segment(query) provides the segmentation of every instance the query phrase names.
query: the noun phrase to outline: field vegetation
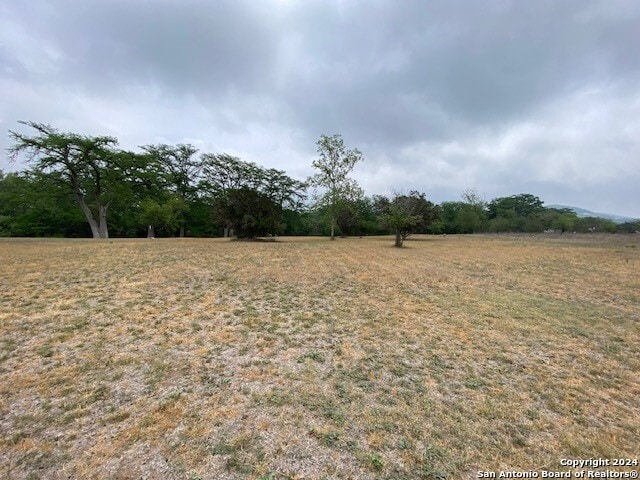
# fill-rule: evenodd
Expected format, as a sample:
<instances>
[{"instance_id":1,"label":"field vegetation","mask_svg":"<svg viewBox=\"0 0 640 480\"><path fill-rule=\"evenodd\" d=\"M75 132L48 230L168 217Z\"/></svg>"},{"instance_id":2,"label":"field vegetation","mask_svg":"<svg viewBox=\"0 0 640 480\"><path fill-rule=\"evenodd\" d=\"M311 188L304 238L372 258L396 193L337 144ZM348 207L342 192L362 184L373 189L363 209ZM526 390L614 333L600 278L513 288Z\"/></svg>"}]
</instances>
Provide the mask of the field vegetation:
<instances>
[{"instance_id":1,"label":"field vegetation","mask_svg":"<svg viewBox=\"0 0 640 480\"><path fill-rule=\"evenodd\" d=\"M286 237L274 242L243 242L226 239L0 239L0 473L5 479L128 478L167 479L475 478L478 470L561 470L560 458L637 457L640 434L640 237L636 235L411 236L399 250L390 236L340 239Z\"/></svg>"}]
</instances>

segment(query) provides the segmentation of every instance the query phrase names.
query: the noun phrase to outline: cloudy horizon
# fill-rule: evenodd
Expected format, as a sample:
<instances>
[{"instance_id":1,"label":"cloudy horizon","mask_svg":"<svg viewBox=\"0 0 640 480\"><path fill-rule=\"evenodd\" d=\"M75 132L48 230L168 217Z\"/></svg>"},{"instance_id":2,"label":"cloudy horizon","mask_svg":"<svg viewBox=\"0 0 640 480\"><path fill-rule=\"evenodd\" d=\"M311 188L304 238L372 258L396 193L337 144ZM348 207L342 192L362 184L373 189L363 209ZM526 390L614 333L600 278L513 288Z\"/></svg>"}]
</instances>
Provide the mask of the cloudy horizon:
<instances>
[{"instance_id":1,"label":"cloudy horizon","mask_svg":"<svg viewBox=\"0 0 640 480\"><path fill-rule=\"evenodd\" d=\"M312 174L311 161L317 156L315 143L322 134L341 134L348 147L361 149L365 159L353 174L368 195L418 189L434 202L457 200L466 189L474 189L486 199L525 193L535 194L547 205L560 204L640 218L640 55L640 3L629 0L585 1L373 1L268 0L258 1L95 0L87 2L57 1L0 2L0 148L3 153L10 144L7 130L30 131L19 120L47 123L63 131L118 137L122 149L157 143L191 143L203 152L226 152L302 179ZM0 170L11 171L25 168L24 163L10 164L5 154L0 157Z\"/></svg>"}]
</instances>

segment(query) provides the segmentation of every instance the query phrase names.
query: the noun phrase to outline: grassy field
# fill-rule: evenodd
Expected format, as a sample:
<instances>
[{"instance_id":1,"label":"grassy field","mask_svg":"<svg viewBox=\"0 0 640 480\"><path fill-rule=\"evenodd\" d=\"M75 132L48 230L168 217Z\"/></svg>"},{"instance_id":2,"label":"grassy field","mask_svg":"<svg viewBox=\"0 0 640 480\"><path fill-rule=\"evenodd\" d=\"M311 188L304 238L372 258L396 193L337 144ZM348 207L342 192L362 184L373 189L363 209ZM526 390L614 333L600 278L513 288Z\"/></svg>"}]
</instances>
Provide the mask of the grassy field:
<instances>
[{"instance_id":1,"label":"grassy field","mask_svg":"<svg viewBox=\"0 0 640 480\"><path fill-rule=\"evenodd\" d=\"M640 439L640 236L564 236L476 236L416 237L395 250L390 237L358 239L284 238L272 243L243 243L220 239L0 240L0 479L59 478L168 479L475 478L478 470L562 470L560 458L638 457Z\"/></svg>"}]
</instances>

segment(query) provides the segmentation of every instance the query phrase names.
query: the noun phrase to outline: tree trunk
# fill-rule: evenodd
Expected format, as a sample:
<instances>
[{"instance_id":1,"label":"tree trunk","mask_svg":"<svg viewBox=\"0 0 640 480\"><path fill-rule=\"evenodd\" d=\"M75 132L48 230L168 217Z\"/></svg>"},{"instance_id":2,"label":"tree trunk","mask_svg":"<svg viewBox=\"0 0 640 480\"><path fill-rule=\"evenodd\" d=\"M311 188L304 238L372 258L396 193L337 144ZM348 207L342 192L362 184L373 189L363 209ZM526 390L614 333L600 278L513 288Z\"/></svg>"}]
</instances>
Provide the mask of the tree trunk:
<instances>
[{"instance_id":1,"label":"tree trunk","mask_svg":"<svg viewBox=\"0 0 640 480\"><path fill-rule=\"evenodd\" d=\"M154 229L155 228L151 225L149 225L148 228L147 234L147 238L151 239L155 238Z\"/></svg>"},{"instance_id":2,"label":"tree trunk","mask_svg":"<svg viewBox=\"0 0 640 480\"><path fill-rule=\"evenodd\" d=\"M331 220L331 240L335 240L335 218L332 217Z\"/></svg>"},{"instance_id":3,"label":"tree trunk","mask_svg":"<svg viewBox=\"0 0 640 480\"><path fill-rule=\"evenodd\" d=\"M86 219L89 224L92 234L93 238L101 238L100 228L93 215L84 198L83 194L76 193L76 199Z\"/></svg>"},{"instance_id":4,"label":"tree trunk","mask_svg":"<svg viewBox=\"0 0 640 480\"><path fill-rule=\"evenodd\" d=\"M185 229L183 225L181 225L179 231L179 237L182 238L185 236Z\"/></svg>"},{"instance_id":5,"label":"tree trunk","mask_svg":"<svg viewBox=\"0 0 640 480\"><path fill-rule=\"evenodd\" d=\"M109 238L107 222L107 213L108 205L98 205L99 215L99 228L100 238Z\"/></svg>"},{"instance_id":6,"label":"tree trunk","mask_svg":"<svg viewBox=\"0 0 640 480\"><path fill-rule=\"evenodd\" d=\"M396 234L395 243L395 247L399 247L398 248L402 247L403 242L402 235L400 231L397 231Z\"/></svg>"}]
</instances>

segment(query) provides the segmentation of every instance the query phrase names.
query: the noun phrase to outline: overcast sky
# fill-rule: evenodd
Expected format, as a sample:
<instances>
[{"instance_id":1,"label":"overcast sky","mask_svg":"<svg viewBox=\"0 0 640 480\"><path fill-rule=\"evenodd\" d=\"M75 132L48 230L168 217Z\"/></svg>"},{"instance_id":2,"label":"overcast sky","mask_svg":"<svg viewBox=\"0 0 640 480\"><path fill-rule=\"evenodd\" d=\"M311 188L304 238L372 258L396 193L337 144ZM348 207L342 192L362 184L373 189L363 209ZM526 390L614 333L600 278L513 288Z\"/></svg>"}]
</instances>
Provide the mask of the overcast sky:
<instances>
[{"instance_id":1,"label":"overcast sky","mask_svg":"<svg viewBox=\"0 0 640 480\"><path fill-rule=\"evenodd\" d=\"M341 133L347 146L360 148L366 160L353 173L368 195L415 189L426 192L431 201L458 200L465 189L474 188L486 199L530 192L548 204L565 204L640 218L640 1L541 0L435 1L265 0L243 1L175 0L0 0L0 170L24 169L24 164L10 165L3 152L9 145L8 130L30 131L18 123L19 119L48 123L64 131L117 137L124 149L152 143L192 143L203 152L227 152L268 167L280 168L300 180L313 173L310 164L316 156L316 142L321 134Z\"/></svg>"}]
</instances>

